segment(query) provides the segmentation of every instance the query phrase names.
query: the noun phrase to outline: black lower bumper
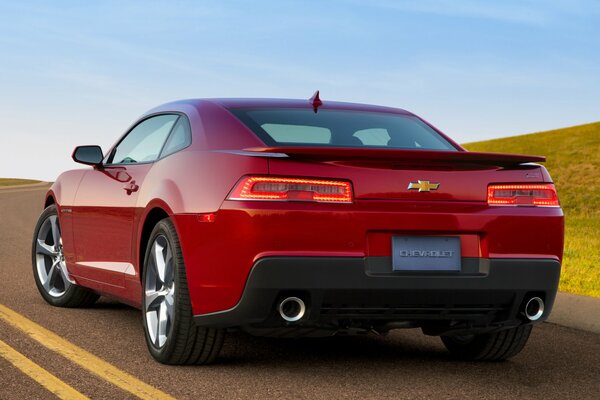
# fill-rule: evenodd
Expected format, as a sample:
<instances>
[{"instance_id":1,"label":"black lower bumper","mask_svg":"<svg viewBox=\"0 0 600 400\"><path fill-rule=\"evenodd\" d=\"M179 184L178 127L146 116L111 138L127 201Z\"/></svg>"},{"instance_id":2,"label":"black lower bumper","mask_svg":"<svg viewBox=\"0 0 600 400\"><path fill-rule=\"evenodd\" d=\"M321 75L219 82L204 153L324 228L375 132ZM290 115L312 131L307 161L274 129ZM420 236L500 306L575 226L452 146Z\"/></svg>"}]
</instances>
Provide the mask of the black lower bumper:
<instances>
[{"instance_id":1,"label":"black lower bumper","mask_svg":"<svg viewBox=\"0 0 600 400\"><path fill-rule=\"evenodd\" d=\"M560 262L550 259L497 259L463 258L461 272L392 272L390 257L351 258L347 257L275 257L258 260L252 269L240 301L234 308L221 312L194 316L197 325L209 327L241 327L256 329L305 328L317 327L335 330L353 326L387 327L392 323L403 323L421 327L428 333L437 334L465 331L500 329L530 322L522 315L523 303L534 295L542 298L546 306L540 321L545 320L551 311L558 286L560 271ZM299 297L306 303L307 313L300 321L292 323L285 322L277 311L278 302L289 296Z\"/></svg>"}]
</instances>

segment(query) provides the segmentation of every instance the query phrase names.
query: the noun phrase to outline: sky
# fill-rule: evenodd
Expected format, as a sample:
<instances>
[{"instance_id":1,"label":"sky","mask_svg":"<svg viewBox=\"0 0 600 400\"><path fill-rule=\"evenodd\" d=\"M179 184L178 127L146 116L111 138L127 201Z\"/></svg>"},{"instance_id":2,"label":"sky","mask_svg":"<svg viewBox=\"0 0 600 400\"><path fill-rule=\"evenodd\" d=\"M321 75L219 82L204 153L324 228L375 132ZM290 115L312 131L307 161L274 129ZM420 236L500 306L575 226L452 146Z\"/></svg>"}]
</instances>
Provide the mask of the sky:
<instances>
[{"instance_id":1,"label":"sky","mask_svg":"<svg viewBox=\"0 0 600 400\"><path fill-rule=\"evenodd\" d=\"M138 116L157 105L182 98L223 97L308 98L319 88L322 99L377 104L403 108L416 113L461 143L571 126L600 120L600 2L593 0L530 0L478 1L471 0L271 1L26 1L0 0L0 176L54 180L62 171L79 167L69 158L75 145L98 144L106 151Z\"/></svg>"}]
</instances>

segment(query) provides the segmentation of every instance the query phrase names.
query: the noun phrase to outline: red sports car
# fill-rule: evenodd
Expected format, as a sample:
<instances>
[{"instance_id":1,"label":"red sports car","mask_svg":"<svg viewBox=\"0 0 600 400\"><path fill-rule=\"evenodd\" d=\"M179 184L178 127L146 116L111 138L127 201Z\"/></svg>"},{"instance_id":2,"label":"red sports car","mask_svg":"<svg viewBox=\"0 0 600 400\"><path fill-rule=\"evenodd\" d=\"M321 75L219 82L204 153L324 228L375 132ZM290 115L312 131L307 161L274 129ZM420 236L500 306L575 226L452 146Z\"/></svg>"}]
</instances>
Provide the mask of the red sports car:
<instances>
[{"instance_id":1,"label":"red sports car","mask_svg":"<svg viewBox=\"0 0 600 400\"><path fill-rule=\"evenodd\" d=\"M501 360L518 354L526 344L534 323L547 319L557 293L563 249L563 215L552 180L541 163L544 157L469 152L416 115L400 109L319 100L318 93L309 100L241 99L205 99L174 102L153 109L134 123L105 155L98 146L77 146L72 159L92 167L64 172L49 190L34 234L32 256L35 280L42 297L53 306L85 307L104 294L141 309L148 348L154 359L167 364L210 363L218 355L227 330L240 329L255 335L290 337L386 332L399 328L421 328L425 334L439 336L452 355L468 360Z\"/></svg>"}]
</instances>

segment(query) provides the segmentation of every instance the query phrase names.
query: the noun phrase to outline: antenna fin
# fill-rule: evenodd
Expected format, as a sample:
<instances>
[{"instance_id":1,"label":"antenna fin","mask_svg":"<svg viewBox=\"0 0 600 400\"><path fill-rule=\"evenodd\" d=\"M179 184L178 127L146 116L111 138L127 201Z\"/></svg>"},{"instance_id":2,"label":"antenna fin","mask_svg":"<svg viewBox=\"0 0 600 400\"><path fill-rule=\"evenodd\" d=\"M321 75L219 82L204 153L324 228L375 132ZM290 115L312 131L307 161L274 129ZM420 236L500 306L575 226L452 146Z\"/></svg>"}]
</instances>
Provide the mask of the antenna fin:
<instances>
[{"instance_id":1,"label":"antenna fin","mask_svg":"<svg viewBox=\"0 0 600 400\"><path fill-rule=\"evenodd\" d=\"M313 107L314 112L317 113L318 108L324 103L320 100L319 94L320 96L319 90L317 90L309 100L309 101Z\"/></svg>"}]
</instances>

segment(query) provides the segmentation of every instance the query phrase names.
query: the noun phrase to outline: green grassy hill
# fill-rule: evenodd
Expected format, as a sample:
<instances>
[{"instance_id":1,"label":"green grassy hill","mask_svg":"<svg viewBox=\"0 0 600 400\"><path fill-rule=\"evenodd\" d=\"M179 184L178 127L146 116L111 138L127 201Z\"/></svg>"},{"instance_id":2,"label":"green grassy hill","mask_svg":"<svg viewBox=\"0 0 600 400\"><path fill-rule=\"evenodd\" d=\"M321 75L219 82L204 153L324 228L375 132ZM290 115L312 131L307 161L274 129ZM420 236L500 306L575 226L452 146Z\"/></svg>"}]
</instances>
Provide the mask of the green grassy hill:
<instances>
[{"instance_id":1,"label":"green grassy hill","mask_svg":"<svg viewBox=\"0 0 600 400\"><path fill-rule=\"evenodd\" d=\"M548 157L545 165L555 182L561 203L566 215L566 228L565 249L560 289L569 292L600 297L600 122L568 128L466 144L463 146L472 151L480 151L542 155Z\"/></svg>"}]
</instances>

